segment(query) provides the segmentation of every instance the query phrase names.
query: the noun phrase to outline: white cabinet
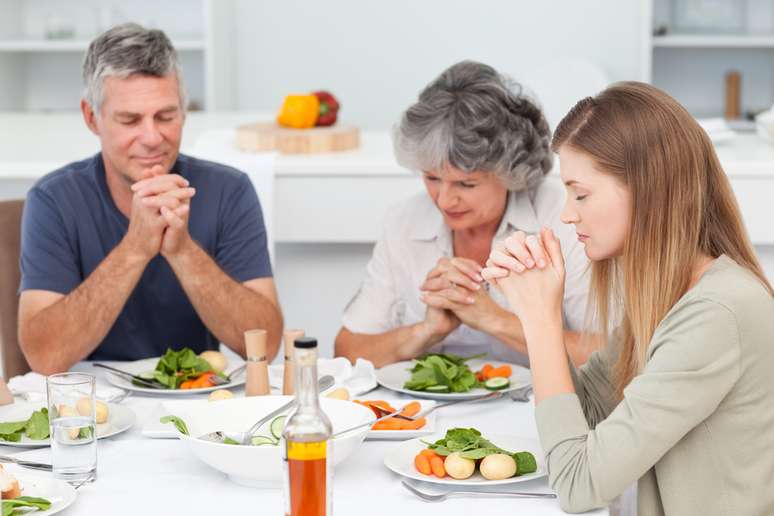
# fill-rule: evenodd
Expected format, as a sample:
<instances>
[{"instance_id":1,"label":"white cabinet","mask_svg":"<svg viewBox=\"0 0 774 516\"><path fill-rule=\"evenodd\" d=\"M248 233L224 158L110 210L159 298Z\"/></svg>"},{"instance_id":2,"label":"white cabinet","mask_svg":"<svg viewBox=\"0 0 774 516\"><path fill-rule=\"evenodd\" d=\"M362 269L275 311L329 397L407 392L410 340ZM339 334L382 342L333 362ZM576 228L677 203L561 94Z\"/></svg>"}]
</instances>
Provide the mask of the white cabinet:
<instances>
[{"instance_id":1,"label":"white cabinet","mask_svg":"<svg viewBox=\"0 0 774 516\"><path fill-rule=\"evenodd\" d=\"M644 57L651 62L650 81L674 97L696 117L723 117L725 93L724 78L728 71L738 71L741 75L741 114L758 112L771 106L774 101L774 2L770 0L649 0L652 8L651 27L645 47L651 51Z\"/></svg>"},{"instance_id":2,"label":"white cabinet","mask_svg":"<svg viewBox=\"0 0 774 516\"><path fill-rule=\"evenodd\" d=\"M230 58L233 16L233 0L166 0L162 3L150 0L134 0L130 2L110 0L0 0L0 111L74 111L78 109L81 93L81 63L89 43L97 34L118 23L133 22L164 30L172 40L179 53L190 98L199 109L220 110L233 108L234 94L232 76L233 64Z\"/></svg>"}]
</instances>

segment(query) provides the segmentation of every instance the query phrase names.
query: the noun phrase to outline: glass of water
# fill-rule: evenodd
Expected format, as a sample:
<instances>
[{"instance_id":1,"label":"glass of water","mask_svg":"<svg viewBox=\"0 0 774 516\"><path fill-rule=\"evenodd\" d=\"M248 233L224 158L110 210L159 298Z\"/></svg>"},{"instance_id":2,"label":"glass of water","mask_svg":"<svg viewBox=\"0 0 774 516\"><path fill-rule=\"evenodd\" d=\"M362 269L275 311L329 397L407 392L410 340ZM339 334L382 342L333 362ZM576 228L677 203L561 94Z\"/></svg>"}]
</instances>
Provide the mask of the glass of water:
<instances>
[{"instance_id":1,"label":"glass of water","mask_svg":"<svg viewBox=\"0 0 774 516\"><path fill-rule=\"evenodd\" d=\"M96 386L95 375L69 372L47 376L47 392L53 472L54 477L73 483L81 483L96 480L97 456L96 417L95 412Z\"/></svg>"}]
</instances>

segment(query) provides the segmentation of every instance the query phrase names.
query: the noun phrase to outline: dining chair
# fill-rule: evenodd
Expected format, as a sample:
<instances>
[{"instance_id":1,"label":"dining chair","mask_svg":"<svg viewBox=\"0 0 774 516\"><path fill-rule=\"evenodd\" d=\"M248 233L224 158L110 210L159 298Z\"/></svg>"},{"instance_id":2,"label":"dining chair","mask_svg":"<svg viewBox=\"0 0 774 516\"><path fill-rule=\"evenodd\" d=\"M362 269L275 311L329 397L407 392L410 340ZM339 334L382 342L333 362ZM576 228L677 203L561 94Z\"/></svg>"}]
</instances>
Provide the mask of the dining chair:
<instances>
[{"instance_id":1,"label":"dining chair","mask_svg":"<svg viewBox=\"0 0 774 516\"><path fill-rule=\"evenodd\" d=\"M19 346L17 331L18 319L18 295L17 291L20 283L19 259L20 253L21 218L24 201L19 200L0 201L0 357L2 364L2 376L7 379L28 372L30 368Z\"/></svg>"}]
</instances>

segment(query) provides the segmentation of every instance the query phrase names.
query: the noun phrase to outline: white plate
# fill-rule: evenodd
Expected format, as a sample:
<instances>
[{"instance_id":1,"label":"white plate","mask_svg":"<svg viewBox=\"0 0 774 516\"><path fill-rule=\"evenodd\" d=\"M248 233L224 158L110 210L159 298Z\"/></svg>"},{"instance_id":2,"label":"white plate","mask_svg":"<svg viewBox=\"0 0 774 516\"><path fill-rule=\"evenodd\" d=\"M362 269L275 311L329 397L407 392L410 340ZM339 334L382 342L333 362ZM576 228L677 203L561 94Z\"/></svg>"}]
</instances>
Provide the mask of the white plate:
<instances>
[{"instance_id":1,"label":"white plate","mask_svg":"<svg viewBox=\"0 0 774 516\"><path fill-rule=\"evenodd\" d=\"M136 421L136 416L133 410L123 405L108 403L109 416L107 422L97 425L97 435L98 439L108 438L130 429ZM39 402L35 403L29 403L17 402L0 410L0 422L21 421L29 418L33 411L42 409L44 404ZM50 446L50 439L34 440L23 435L21 441L15 442L0 441L0 446L10 446L26 448L34 448Z\"/></svg>"},{"instance_id":2,"label":"white plate","mask_svg":"<svg viewBox=\"0 0 774 516\"><path fill-rule=\"evenodd\" d=\"M55 514L69 507L75 500L77 496L77 491L66 481L32 473L27 469L22 468L13 464L5 464L4 468L15 477L19 482L22 496L28 496L44 498L51 502L51 507L45 511L36 511L29 513L37 516L46 516Z\"/></svg>"},{"instance_id":3,"label":"white plate","mask_svg":"<svg viewBox=\"0 0 774 516\"><path fill-rule=\"evenodd\" d=\"M435 434L436 418L437 412L433 412L426 417L426 423L423 428L416 430L372 430L366 435L366 440L405 440L428 435ZM385 401L397 409L401 408L412 401L417 401L421 404L420 413L433 407L437 402L429 400L413 400L409 399L393 400L386 399ZM366 396L360 401L368 401Z\"/></svg>"},{"instance_id":4,"label":"white plate","mask_svg":"<svg viewBox=\"0 0 774 516\"><path fill-rule=\"evenodd\" d=\"M108 381L115 386L127 390L149 394L173 395L172 396L208 393L215 390L222 389L228 389L243 385L245 383L244 376L244 372L239 374L237 378L231 382L226 384L206 388L190 389L157 389L137 386L132 384L129 380L108 371L106 376ZM136 375L153 371L158 363L159 358L149 358L131 362L121 363L115 367ZM225 371L227 375L242 364L236 364L237 365Z\"/></svg>"},{"instance_id":5,"label":"white plate","mask_svg":"<svg viewBox=\"0 0 774 516\"><path fill-rule=\"evenodd\" d=\"M485 480L476 467L476 471L469 479L459 480L448 477L442 479L431 475L424 475L418 472L414 465L414 458L422 450L428 446L421 441L433 442L443 438L445 434L435 434L435 435L400 443L391 448L385 456L384 463L391 470L401 476L432 483L457 486L461 485L472 486L501 485L522 482L545 476L547 472L543 451L537 439L526 438L506 435L488 434L484 436L499 447L513 452L524 451L529 451L535 456L537 463L537 472L501 480Z\"/></svg>"},{"instance_id":6,"label":"white plate","mask_svg":"<svg viewBox=\"0 0 774 516\"><path fill-rule=\"evenodd\" d=\"M414 368L415 360L394 363L381 368L376 371L377 383L388 389L422 398L438 400L460 400L477 398L492 392L482 388L476 388L464 393L435 393L423 391L414 391L406 389L402 386L411 378L410 369ZM503 365L508 365L513 369L510 378L510 386L502 392L517 390L531 384L531 373L527 368L514 364L478 359L472 359L466 363L473 372L479 371L484 364L489 363L496 367Z\"/></svg>"}]
</instances>

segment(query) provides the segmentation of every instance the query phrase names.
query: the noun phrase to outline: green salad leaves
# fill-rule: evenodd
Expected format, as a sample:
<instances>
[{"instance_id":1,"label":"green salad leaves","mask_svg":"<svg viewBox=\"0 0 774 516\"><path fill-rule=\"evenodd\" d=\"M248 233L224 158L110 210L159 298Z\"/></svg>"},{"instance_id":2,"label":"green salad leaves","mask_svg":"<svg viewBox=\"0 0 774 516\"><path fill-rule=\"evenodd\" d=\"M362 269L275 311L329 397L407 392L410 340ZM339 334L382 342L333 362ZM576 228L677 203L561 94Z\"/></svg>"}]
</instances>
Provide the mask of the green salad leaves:
<instances>
[{"instance_id":1,"label":"green salad leaves","mask_svg":"<svg viewBox=\"0 0 774 516\"><path fill-rule=\"evenodd\" d=\"M189 348L184 348L178 352L171 349L167 349L166 353L161 357L153 373L152 379L162 384L169 389L178 389L183 382L192 379L197 378L202 374L212 370L211 365L205 360L196 355L194 351Z\"/></svg>"},{"instance_id":2,"label":"green salad leaves","mask_svg":"<svg viewBox=\"0 0 774 516\"><path fill-rule=\"evenodd\" d=\"M23 496L8 500L2 500L2 516L19 516L36 511L46 511L51 507L51 503L48 499L34 497Z\"/></svg>"},{"instance_id":3,"label":"green salad leaves","mask_svg":"<svg viewBox=\"0 0 774 516\"><path fill-rule=\"evenodd\" d=\"M475 375L465 362L469 360L481 357L485 354L468 357L463 357L451 354L443 354L431 353L418 358L415 365L410 371L413 376L404 384L404 388L411 390L441 393L460 393L467 392L476 387L480 386Z\"/></svg>"},{"instance_id":4,"label":"green salad leaves","mask_svg":"<svg viewBox=\"0 0 774 516\"><path fill-rule=\"evenodd\" d=\"M15 442L20 442L23 434L29 438L35 440L43 440L48 438L50 433L48 413L48 409L44 408L39 411L33 412L29 419L22 421L0 423L0 441Z\"/></svg>"},{"instance_id":5,"label":"green salad leaves","mask_svg":"<svg viewBox=\"0 0 774 516\"><path fill-rule=\"evenodd\" d=\"M455 428L447 431L445 437L433 443L424 443L436 453L444 457L456 452L465 459L477 460L493 454L505 454L513 457L517 465L517 475L532 473L537 470L537 463L533 454L527 451L515 452L504 450L482 436L481 432L473 428Z\"/></svg>"},{"instance_id":6,"label":"green salad leaves","mask_svg":"<svg viewBox=\"0 0 774 516\"><path fill-rule=\"evenodd\" d=\"M180 432L185 435L190 435L189 431L185 422L180 418L176 416L172 415L168 415L160 418L160 423L165 424L172 423L178 430Z\"/></svg>"}]
</instances>

